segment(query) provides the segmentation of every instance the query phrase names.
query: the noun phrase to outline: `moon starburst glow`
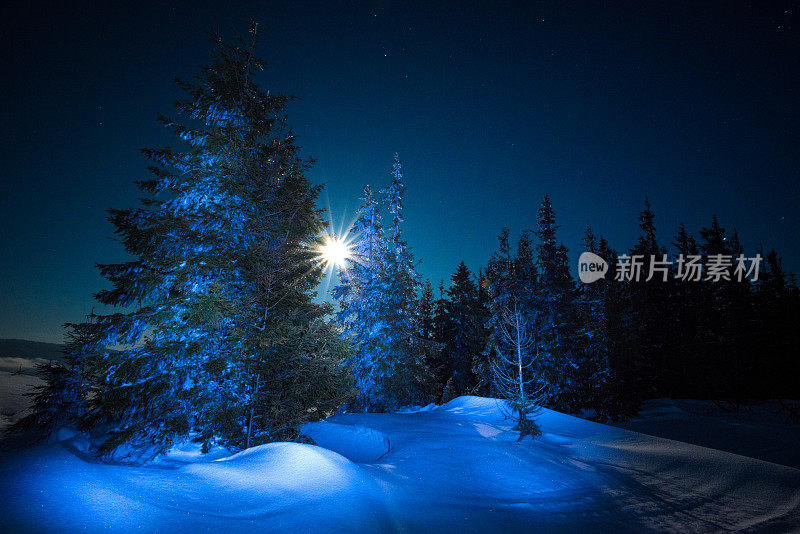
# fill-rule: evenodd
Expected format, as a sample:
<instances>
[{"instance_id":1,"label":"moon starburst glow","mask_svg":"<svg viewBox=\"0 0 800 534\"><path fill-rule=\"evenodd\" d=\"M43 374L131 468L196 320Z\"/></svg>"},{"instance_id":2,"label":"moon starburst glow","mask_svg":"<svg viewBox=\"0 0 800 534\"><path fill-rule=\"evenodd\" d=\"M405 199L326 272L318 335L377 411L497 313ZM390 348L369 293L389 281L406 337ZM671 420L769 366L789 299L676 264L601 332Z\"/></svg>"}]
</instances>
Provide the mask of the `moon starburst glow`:
<instances>
[{"instance_id":1,"label":"moon starburst glow","mask_svg":"<svg viewBox=\"0 0 800 534\"><path fill-rule=\"evenodd\" d=\"M344 268L347 262L351 257L351 251L349 246L345 241L334 236L326 236L325 241L320 250L321 259L330 267L335 267Z\"/></svg>"}]
</instances>

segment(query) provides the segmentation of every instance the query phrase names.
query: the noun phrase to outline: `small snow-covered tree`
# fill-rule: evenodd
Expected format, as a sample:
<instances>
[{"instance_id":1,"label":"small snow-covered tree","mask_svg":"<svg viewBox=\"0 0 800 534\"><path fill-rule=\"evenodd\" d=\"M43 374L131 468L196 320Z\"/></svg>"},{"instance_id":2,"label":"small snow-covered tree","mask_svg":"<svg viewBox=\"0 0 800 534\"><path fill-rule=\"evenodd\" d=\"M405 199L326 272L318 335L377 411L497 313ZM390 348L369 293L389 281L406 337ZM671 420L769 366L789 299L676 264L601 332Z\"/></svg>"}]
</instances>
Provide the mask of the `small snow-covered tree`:
<instances>
[{"instance_id":1,"label":"small snow-covered tree","mask_svg":"<svg viewBox=\"0 0 800 534\"><path fill-rule=\"evenodd\" d=\"M85 414L88 383L85 366L86 350L90 346L87 329L88 323L68 325L67 340L63 350L63 362L49 362L36 365L37 374L45 381L26 394L31 400L31 413L18 421L11 427L11 432L24 432L31 431L39 438L43 438L62 427L77 428L83 427L82 418Z\"/></svg>"},{"instance_id":2,"label":"small snow-covered tree","mask_svg":"<svg viewBox=\"0 0 800 534\"><path fill-rule=\"evenodd\" d=\"M516 302L502 311L502 320L497 324L496 341L496 350L491 361L491 371L494 388L502 398L508 402L511 408L517 412L517 424L515 428L519 433L518 441L529 435L534 437L542 433L532 417L539 412L547 397L547 384L538 355L538 342L530 318L526 316L521 307Z\"/></svg>"}]
</instances>

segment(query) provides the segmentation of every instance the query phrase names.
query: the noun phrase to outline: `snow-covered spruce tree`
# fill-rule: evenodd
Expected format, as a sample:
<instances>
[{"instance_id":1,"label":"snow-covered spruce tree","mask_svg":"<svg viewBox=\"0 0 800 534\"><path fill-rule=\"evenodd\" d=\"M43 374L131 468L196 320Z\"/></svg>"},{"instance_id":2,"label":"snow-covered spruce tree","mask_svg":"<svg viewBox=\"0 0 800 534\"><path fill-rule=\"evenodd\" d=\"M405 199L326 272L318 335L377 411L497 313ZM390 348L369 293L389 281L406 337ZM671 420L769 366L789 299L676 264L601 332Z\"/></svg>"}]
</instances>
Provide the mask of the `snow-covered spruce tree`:
<instances>
[{"instance_id":1,"label":"snow-covered spruce tree","mask_svg":"<svg viewBox=\"0 0 800 534\"><path fill-rule=\"evenodd\" d=\"M545 195L539 210L536 234L539 242L536 246L537 256L538 278L534 302L526 307L526 313L531 314L531 309L536 310L538 352L548 368L548 380L550 387L550 404L560 409L574 410L580 407L575 403L578 399L574 392L576 388L575 379L575 371L578 364L575 360L573 350L575 342L576 322L574 311L575 288L570 273L567 250L563 243L557 244L556 232L559 227L556 223L555 213L549 196Z\"/></svg>"},{"instance_id":2,"label":"snow-covered spruce tree","mask_svg":"<svg viewBox=\"0 0 800 534\"><path fill-rule=\"evenodd\" d=\"M382 338L385 334L386 326L381 317L381 305L384 298L381 281L385 271L384 265L386 245L385 233L382 224L381 207L371 188L367 184L351 232L354 237L351 247L351 260L345 269L339 271L339 284L333 291L333 297L339 301L340 307L338 318L343 327L345 335L353 344L354 350L350 364L355 374L358 395L352 406L368 409L379 406L382 393L382 377L388 373L382 352Z\"/></svg>"},{"instance_id":3,"label":"snow-covered spruce tree","mask_svg":"<svg viewBox=\"0 0 800 534\"><path fill-rule=\"evenodd\" d=\"M448 302L446 296L446 292L444 286L444 281L440 280L438 288L439 297L434 302L434 319L433 323L434 327L434 339L443 344L446 344L447 330L446 318L447 314L447 306Z\"/></svg>"},{"instance_id":4,"label":"snow-covered spruce tree","mask_svg":"<svg viewBox=\"0 0 800 534\"><path fill-rule=\"evenodd\" d=\"M440 280L438 288L438 298L434 299L433 308L434 312L433 317L433 339L441 348L439 353L429 366L430 370L433 374L443 395L447 385L448 377L444 360L444 354L448 336L448 329L447 310L448 302L443 280Z\"/></svg>"},{"instance_id":5,"label":"snow-covered spruce tree","mask_svg":"<svg viewBox=\"0 0 800 534\"><path fill-rule=\"evenodd\" d=\"M641 232L636 244L629 253L631 257L642 256L641 280L625 283L625 290L630 300L629 319L636 329L631 332L632 352L633 357L629 362L627 377L628 389L633 403L637 404L642 400L656 395L659 380L658 373L666 367L668 359L672 357L670 347L673 338L670 334L669 327L672 316L669 312L669 303L667 291L669 282L663 282L663 274L655 274L652 279L648 280L651 271L652 259L661 260L667 251L656 240L655 216L648 199L645 197L645 205L638 218Z\"/></svg>"},{"instance_id":6,"label":"snow-covered spruce tree","mask_svg":"<svg viewBox=\"0 0 800 534\"><path fill-rule=\"evenodd\" d=\"M448 298L445 304L445 311L443 319L445 331L445 346L442 353L442 359L444 368L445 386L444 401L460 395L471 394L477 384L472 371L473 357L483 349L482 329L478 298L478 287L465 263L461 262L456 271L451 277L451 285L447 292Z\"/></svg>"},{"instance_id":7,"label":"snow-covered spruce tree","mask_svg":"<svg viewBox=\"0 0 800 534\"><path fill-rule=\"evenodd\" d=\"M520 239L517 257L511 256L509 240L509 230L505 227L499 237L499 250L495 252L489 262L486 274L488 309L485 326L488 330L485 348L481 356L473 359L473 372L479 382L479 386L489 390L492 395L501 394L493 383L492 362L505 349L503 335L504 324L508 310L517 309L527 316L527 322L538 317L533 306L536 286L536 267L533 260L531 244L527 231ZM488 383L488 388L480 383ZM537 326L528 324L533 328Z\"/></svg>"},{"instance_id":8,"label":"snow-covered spruce tree","mask_svg":"<svg viewBox=\"0 0 800 534\"><path fill-rule=\"evenodd\" d=\"M509 228L504 228L498 237L499 248L492 256L489 261L486 273L488 300L488 316L485 325L488 330L488 335L485 348L481 354L473 359L473 372L482 388L490 395L498 395L494 386L491 371L491 362L500 348L500 330L503 319L503 311L507 309L513 304L515 297L515 289L512 278L513 272L513 261L510 254L509 235Z\"/></svg>"},{"instance_id":9,"label":"snow-covered spruce tree","mask_svg":"<svg viewBox=\"0 0 800 534\"><path fill-rule=\"evenodd\" d=\"M435 378L428 368L427 361L440 350L435 344L421 338L419 331L418 295L421 287L421 278L416 270L411 252L402 235L403 211L403 197L406 187L403 179L402 166L399 156L395 153L390 186L382 191L392 222L388 233L384 264L384 276L381 281L384 297L382 304L382 316L387 328L387 335L382 338L384 353L389 362L390 371L385 382L385 400L388 408L410 404L421 404L432 400Z\"/></svg>"},{"instance_id":10,"label":"snow-covered spruce tree","mask_svg":"<svg viewBox=\"0 0 800 534\"><path fill-rule=\"evenodd\" d=\"M538 348L534 323L523 311L518 302L512 302L511 307L503 310L501 320L497 323L495 335L496 343L495 357L491 360L491 372L494 386L500 397L506 400L516 413L517 424L515 428L519 433L518 442L528 435L532 438L542 433L533 419L547 399L547 381L542 371L537 352Z\"/></svg>"},{"instance_id":11,"label":"snow-covered spruce tree","mask_svg":"<svg viewBox=\"0 0 800 534\"><path fill-rule=\"evenodd\" d=\"M426 360L425 364L428 375L432 377L431 390L434 396L438 396L438 392L441 387L440 372L443 345L437 338L436 332L437 320L436 314L437 308L437 302L434 296L431 282L428 278L424 285L418 301L419 319L418 333L422 342L426 344L430 348L426 352Z\"/></svg>"},{"instance_id":12,"label":"snow-covered spruce tree","mask_svg":"<svg viewBox=\"0 0 800 534\"><path fill-rule=\"evenodd\" d=\"M476 385L474 389L474 394L482 396L492 396L491 386L490 365L490 361L485 350L490 335L490 331L487 327L490 316L490 284L488 279L483 270L484 269L480 269L478 275L478 286L477 319L479 343L478 344L479 349L472 355L472 374L476 381Z\"/></svg>"},{"instance_id":13,"label":"snow-covered spruce tree","mask_svg":"<svg viewBox=\"0 0 800 534\"><path fill-rule=\"evenodd\" d=\"M422 292L419 298L418 309L419 309L420 335L423 339L429 340L434 338L434 322L435 302L432 285L430 279L426 279Z\"/></svg>"},{"instance_id":14,"label":"snow-covered spruce tree","mask_svg":"<svg viewBox=\"0 0 800 534\"><path fill-rule=\"evenodd\" d=\"M593 408L601 419L605 419L609 412L605 397L607 393L610 374L609 361L610 339L606 303L606 296L611 275L590 284L581 284L575 301L577 321L574 344L572 353L575 365L573 372L574 382L571 392L576 408ZM597 254L600 252L598 241L591 228L587 226L586 234L583 240L584 250Z\"/></svg>"},{"instance_id":15,"label":"snow-covered spruce tree","mask_svg":"<svg viewBox=\"0 0 800 534\"><path fill-rule=\"evenodd\" d=\"M353 406L369 410L390 410L407 404L417 404L431 400L435 382L426 362L438 348L435 343L420 336L420 321L418 309L418 296L420 280L413 263L413 257L402 235L402 201L405 188L399 158L395 155L391 185L382 191L382 202L376 199L368 186L353 229L356 238L352 248L353 264L340 274L342 284L334 291L341 304L340 319L355 345L357 353L349 363L355 373L359 396ZM382 205L386 207L392 218L391 226L384 230L380 213Z\"/></svg>"},{"instance_id":16,"label":"snow-covered spruce tree","mask_svg":"<svg viewBox=\"0 0 800 534\"><path fill-rule=\"evenodd\" d=\"M264 63L254 55L256 24L252 25L250 40L227 44L216 37L213 61L191 82L178 82L187 97L175 105L185 124L162 117L161 122L183 142L182 149L145 149L154 178L137 183L145 194L140 208L109 211L117 236L134 259L126 263L99 265L100 272L113 286L96 294L99 303L124 308L118 313L96 316L86 329L91 340L85 351L94 378L88 420L112 428L100 452L113 452L119 445L151 456L190 436L207 448L218 443L235 450L263 442L299 438L299 424L333 410L341 402L348 381L340 363L344 348L335 330L324 319L326 308L312 301L322 271L313 261L313 248L326 223L315 203L321 186L312 186L304 176L310 162L302 159L283 112L291 97L263 92L253 79ZM105 349L119 344L125 348L118 352Z\"/></svg>"},{"instance_id":17,"label":"snow-covered spruce tree","mask_svg":"<svg viewBox=\"0 0 800 534\"><path fill-rule=\"evenodd\" d=\"M701 229L699 247L707 267L705 279L701 284L683 284L693 285L700 289L705 309L714 311L699 314L698 329L699 343L705 348L701 375L706 377L702 388L715 398L734 399L751 386L767 358L759 357L758 363L753 361L751 354L764 348L748 346L752 338L748 333L753 326L752 313L752 294L749 280L745 277L738 281L734 271L738 258L744 252L735 229L730 235L722 226L717 216L713 215L710 227ZM713 269L719 275L712 275L708 267L715 263L719 265ZM731 263L726 269L719 264Z\"/></svg>"}]
</instances>

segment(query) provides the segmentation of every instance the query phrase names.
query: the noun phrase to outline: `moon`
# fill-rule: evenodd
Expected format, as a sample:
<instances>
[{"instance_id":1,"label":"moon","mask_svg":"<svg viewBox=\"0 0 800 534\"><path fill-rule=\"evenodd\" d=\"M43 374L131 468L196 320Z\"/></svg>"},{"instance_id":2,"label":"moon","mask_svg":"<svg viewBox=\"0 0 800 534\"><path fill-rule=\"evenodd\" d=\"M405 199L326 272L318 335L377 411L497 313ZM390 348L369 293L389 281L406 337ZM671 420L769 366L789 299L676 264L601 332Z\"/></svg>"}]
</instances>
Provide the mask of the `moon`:
<instances>
[{"instance_id":1,"label":"moon","mask_svg":"<svg viewBox=\"0 0 800 534\"><path fill-rule=\"evenodd\" d=\"M321 248L321 254L322 258L329 267L334 267L344 268L351 255L350 247L344 241L333 236L326 236L324 245Z\"/></svg>"}]
</instances>

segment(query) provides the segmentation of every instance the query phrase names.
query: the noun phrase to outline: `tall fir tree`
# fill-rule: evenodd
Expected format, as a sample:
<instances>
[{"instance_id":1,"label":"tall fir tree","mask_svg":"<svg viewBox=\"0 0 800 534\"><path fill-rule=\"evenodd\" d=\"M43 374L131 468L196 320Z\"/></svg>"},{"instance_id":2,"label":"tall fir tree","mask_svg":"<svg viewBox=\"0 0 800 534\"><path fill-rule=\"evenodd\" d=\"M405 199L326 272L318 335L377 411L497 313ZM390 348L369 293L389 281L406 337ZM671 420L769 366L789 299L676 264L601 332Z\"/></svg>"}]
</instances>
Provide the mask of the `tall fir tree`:
<instances>
[{"instance_id":1,"label":"tall fir tree","mask_svg":"<svg viewBox=\"0 0 800 534\"><path fill-rule=\"evenodd\" d=\"M482 346L479 304L478 299L478 287L465 263L461 262L456 271L451 277L451 284L448 290L444 314L445 333L444 348L442 353L445 381L445 401L460 395L471 394L477 384L472 370L473 356L482 350Z\"/></svg>"},{"instance_id":2,"label":"tall fir tree","mask_svg":"<svg viewBox=\"0 0 800 534\"><path fill-rule=\"evenodd\" d=\"M490 315L490 297L489 290L490 284L483 269L479 269L478 278L477 322L478 330L478 345L479 349L473 354L472 361L472 373L476 383L474 390L474 394L482 396L492 396L491 386L490 363L485 351L490 333L488 326Z\"/></svg>"},{"instance_id":3,"label":"tall fir tree","mask_svg":"<svg viewBox=\"0 0 800 534\"><path fill-rule=\"evenodd\" d=\"M438 341L436 332L437 320L436 314L437 302L434 297L433 288L430 279L426 279L418 304L419 314L419 329L418 333L422 343L427 345L425 364L425 371L429 381L428 387L434 397L438 396L438 392L442 386L439 378L442 364L441 358L443 345Z\"/></svg>"},{"instance_id":4,"label":"tall fir tree","mask_svg":"<svg viewBox=\"0 0 800 534\"><path fill-rule=\"evenodd\" d=\"M687 262L699 257L699 251L694 237L682 221L676 230L672 244L678 256L671 270L671 279L667 288L669 295L669 313L664 316L671 321L672 352L666 363L668 367L661 373L663 379L669 383L664 386L673 395L680 397L690 396L700 389L705 381L697 358L701 344L698 334L698 326L705 311L703 304L703 289L699 283L682 280L686 273Z\"/></svg>"},{"instance_id":5,"label":"tall fir tree","mask_svg":"<svg viewBox=\"0 0 800 534\"><path fill-rule=\"evenodd\" d=\"M754 285L754 299L753 330L761 334L757 342L757 352L753 351L753 357L758 359L751 377L753 389L760 393L760 398L798 398L800 391L797 380L800 368L796 354L796 347L800 345L800 330L796 327L800 319L800 295L794 276L784 271L781 256L773 249L765 254L761 253L764 259L759 279Z\"/></svg>"},{"instance_id":6,"label":"tall fir tree","mask_svg":"<svg viewBox=\"0 0 800 534\"><path fill-rule=\"evenodd\" d=\"M481 358L473 364L473 371L479 379L491 382L491 370L490 363L501 348L501 330L504 319L505 310L512 309L516 299L512 277L513 273L512 269L513 261L511 256L509 243L510 233L508 228L503 228L498 238L498 249L493 254L488 263L486 275L489 298L488 303L488 317L485 325L489 332L484 350ZM489 387L490 393L494 389Z\"/></svg>"},{"instance_id":7,"label":"tall fir tree","mask_svg":"<svg viewBox=\"0 0 800 534\"><path fill-rule=\"evenodd\" d=\"M342 309L339 316L356 347L356 353L350 363L356 375L359 394L354 407L377 411L393 409L403 405L427 402L433 397L434 379L427 365L437 351L436 344L420 336L420 321L418 305L420 278L415 268L411 252L402 235L404 182L400 160L395 154L391 185L382 191L382 201L376 200L369 187L365 191L365 197L353 230L356 237L353 253L354 265L343 273L341 286L335 290L335 296L340 300ZM381 206L386 206L391 217L391 224L386 231L381 223Z\"/></svg>"},{"instance_id":8,"label":"tall fir tree","mask_svg":"<svg viewBox=\"0 0 800 534\"><path fill-rule=\"evenodd\" d=\"M390 372L385 367L382 340L387 328L381 315L384 297L382 281L385 273L386 238L382 222L381 205L368 184L364 189L362 203L357 212L352 232L355 237L351 246L351 260L346 268L339 271L340 283L334 290L333 294L340 304L338 318L344 329L345 334L354 345L353 357L348 362L355 374L358 396L353 405L368 408L378 404L382 390L382 378Z\"/></svg>"},{"instance_id":9,"label":"tall fir tree","mask_svg":"<svg viewBox=\"0 0 800 534\"><path fill-rule=\"evenodd\" d=\"M752 316L749 281L745 278L737 280L734 271L736 260L743 252L737 232L733 232L730 238L714 213L710 227L701 229L699 246L706 268L705 276L699 286L703 311L697 318L698 344L705 348L702 357L703 364L699 369L705 383L706 395L718 399L731 399L739 396L739 392L747 389L747 383L758 370L750 354L759 348L750 344L747 333L751 326Z\"/></svg>"},{"instance_id":10,"label":"tall fir tree","mask_svg":"<svg viewBox=\"0 0 800 534\"><path fill-rule=\"evenodd\" d=\"M448 306L447 296L443 280L440 280L438 288L438 297L434 302L433 331L433 339L441 348L435 364L431 365L430 369L440 390L444 391L448 381L447 369L445 363L445 353L449 330L447 310Z\"/></svg>"},{"instance_id":11,"label":"tall fir tree","mask_svg":"<svg viewBox=\"0 0 800 534\"><path fill-rule=\"evenodd\" d=\"M444 286L444 281L440 279L438 290L439 297L434 301L434 339L439 342L444 344L446 341L447 324L446 326L447 312L447 303L446 294Z\"/></svg>"},{"instance_id":12,"label":"tall fir tree","mask_svg":"<svg viewBox=\"0 0 800 534\"><path fill-rule=\"evenodd\" d=\"M395 154L392 168L390 185L382 191L392 221L388 233L384 264L382 315L384 323L387 327L386 334L382 339L384 356L391 368L385 382L384 403L386 408L394 408L408 404L429 403L435 390L433 374L426 363L440 351L436 345L420 337L418 332L420 321L417 299L421 285L421 278L416 269L411 251L402 234L403 224L403 200L406 187L399 155Z\"/></svg>"},{"instance_id":13,"label":"tall fir tree","mask_svg":"<svg viewBox=\"0 0 800 534\"><path fill-rule=\"evenodd\" d=\"M538 352L548 368L547 374L550 387L550 403L557 408L572 410L577 407L577 399L573 392L575 386L574 335L576 330L574 308L575 290L568 264L568 252L563 243L558 243L556 235L559 227L556 223L556 215L549 196L545 195L539 209L536 234L539 242L536 246L539 279L534 306L538 311Z\"/></svg>"},{"instance_id":14,"label":"tall fir tree","mask_svg":"<svg viewBox=\"0 0 800 534\"><path fill-rule=\"evenodd\" d=\"M112 287L95 294L100 303L121 308L120 312L97 316L81 327L83 364L93 372L86 420L112 428L99 452L121 454L120 444L137 455L152 456L189 437L203 443L204 451L217 443L235 450L267 441L300 438L300 424L336 409L346 390L348 380L340 361L345 349L332 326L324 318L328 308L314 302L314 292L322 273L311 254L326 223L316 201L322 187L311 185L304 175L311 162L300 157L294 134L286 122L285 109L292 97L261 91L253 77L265 64L254 55L258 25L252 24L250 39L227 44L215 36L213 61L192 82L178 81L187 98L176 103L177 112L185 118L185 124L162 116L162 124L180 139L183 148L144 149L153 177L136 183L145 194L140 208L111 210L109 218L132 261L97 266Z\"/></svg>"},{"instance_id":15,"label":"tall fir tree","mask_svg":"<svg viewBox=\"0 0 800 534\"><path fill-rule=\"evenodd\" d=\"M657 263L663 261L667 251L659 245L656 237L655 216L650 204L649 199L645 198L645 204L638 217L641 233L630 253L631 261L641 264L640 278L627 282L625 289L630 302L629 319L636 327L630 338L634 345L629 353L631 359L624 364L630 395L636 398L632 402L638 404L639 400L651 397L657 393L660 382L660 374L668 360L671 340L669 329L664 316L668 306L667 295L668 284L664 280L669 275L669 268Z\"/></svg>"},{"instance_id":16,"label":"tall fir tree","mask_svg":"<svg viewBox=\"0 0 800 534\"><path fill-rule=\"evenodd\" d=\"M434 339L434 333L435 302L432 285L430 279L426 279L419 301L420 328L419 333L422 338L427 340Z\"/></svg>"},{"instance_id":17,"label":"tall fir tree","mask_svg":"<svg viewBox=\"0 0 800 534\"><path fill-rule=\"evenodd\" d=\"M639 406L639 397L631 395L627 385L627 363L632 360L630 336L629 307L628 294L620 281L610 274L616 272L618 260L617 251L611 248L607 240L602 236L597 239L597 254L609 264L609 274L601 281L597 282L603 301L602 313L605 324L606 353L608 357L608 378L603 393L598 415L603 419L617 421L635 414Z\"/></svg>"},{"instance_id":18,"label":"tall fir tree","mask_svg":"<svg viewBox=\"0 0 800 534\"><path fill-rule=\"evenodd\" d=\"M575 301L576 307L577 323L575 335L575 343L573 352L575 364L573 371L574 377L574 386L572 390L575 407L594 409L600 419L606 419L611 411L607 399L610 376L609 352L610 344L610 336L606 305L608 274L606 276L590 284L581 284ZM584 250L600 255L600 243L588 225L583 242Z\"/></svg>"}]
</instances>

